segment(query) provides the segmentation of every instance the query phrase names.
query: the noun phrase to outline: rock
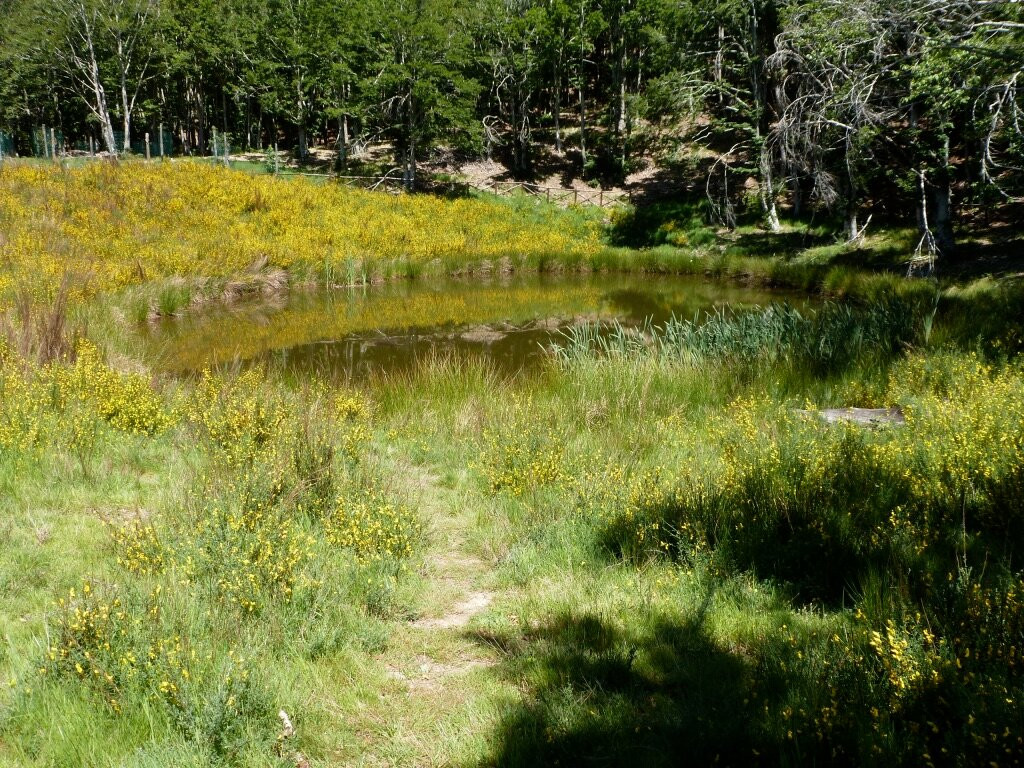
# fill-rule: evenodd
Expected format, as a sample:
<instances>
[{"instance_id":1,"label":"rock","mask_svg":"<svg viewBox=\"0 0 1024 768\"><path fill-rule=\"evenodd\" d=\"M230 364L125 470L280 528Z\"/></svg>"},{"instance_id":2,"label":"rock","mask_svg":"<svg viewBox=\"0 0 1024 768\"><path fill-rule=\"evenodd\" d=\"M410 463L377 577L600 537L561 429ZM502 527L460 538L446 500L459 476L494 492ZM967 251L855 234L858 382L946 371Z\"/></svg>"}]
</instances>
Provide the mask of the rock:
<instances>
[{"instance_id":1,"label":"rock","mask_svg":"<svg viewBox=\"0 0 1024 768\"><path fill-rule=\"evenodd\" d=\"M818 418L829 423L849 422L867 426L877 426L883 424L903 425L907 422L904 415L900 408L837 408L817 410L807 410L797 409L796 412L802 415Z\"/></svg>"},{"instance_id":2,"label":"rock","mask_svg":"<svg viewBox=\"0 0 1024 768\"><path fill-rule=\"evenodd\" d=\"M476 328L463 332L459 337L465 341L479 343L491 343L504 339L507 334L484 326Z\"/></svg>"}]
</instances>

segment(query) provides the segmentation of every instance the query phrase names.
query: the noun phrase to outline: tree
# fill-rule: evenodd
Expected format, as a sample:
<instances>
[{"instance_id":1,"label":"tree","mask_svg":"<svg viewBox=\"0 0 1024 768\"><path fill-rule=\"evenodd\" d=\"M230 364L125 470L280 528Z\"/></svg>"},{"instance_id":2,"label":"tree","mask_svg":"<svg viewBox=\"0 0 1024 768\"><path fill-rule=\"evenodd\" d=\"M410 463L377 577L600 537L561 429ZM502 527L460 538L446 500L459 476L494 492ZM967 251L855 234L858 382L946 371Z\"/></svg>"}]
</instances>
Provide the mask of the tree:
<instances>
[{"instance_id":1,"label":"tree","mask_svg":"<svg viewBox=\"0 0 1024 768\"><path fill-rule=\"evenodd\" d=\"M781 162L812 178L817 197L827 204L839 198L846 201L848 235L858 236L857 214L870 179L870 168L882 167L914 202L922 238L920 250L948 256L955 251L953 189L955 180L967 181L972 174L963 168L963 159L977 157L979 181L997 183L988 168L1000 167L1001 182L1010 179L1016 170L999 149L1011 149L1020 133L1013 116L1021 114L1016 85L1024 67L1019 4L982 0L819 0L813 4L794 0L788 5L773 64L779 75L782 112L772 137ZM834 178L845 180L837 191Z\"/></svg>"},{"instance_id":2,"label":"tree","mask_svg":"<svg viewBox=\"0 0 1024 768\"><path fill-rule=\"evenodd\" d=\"M469 16L460 0L376 0L375 17L380 21L371 39L370 50L373 70L365 82L365 91L375 99L371 106L384 134L394 141L397 158L403 169L405 184L415 187L418 155L440 138L447 138L450 144L466 146L475 143L477 134L474 110L480 85L465 73L470 65L470 35L459 19Z\"/></svg>"},{"instance_id":3,"label":"tree","mask_svg":"<svg viewBox=\"0 0 1024 768\"><path fill-rule=\"evenodd\" d=\"M108 152L117 152L108 89L112 89L116 95L116 109L120 110L124 149L130 148L132 119L142 87L153 75L152 67L156 32L161 10L157 0L58 0L56 7L57 21L52 41L52 52L68 74L78 94L85 102L99 123L103 142Z\"/></svg>"},{"instance_id":4,"label":"tree","mask_svg":"<svg viewBox=\"0 0 1024 768\"><path fill-rule=\"evenodd\" d=\"M513 170L521 174L528 174L531 168L531 127L532 107L539 89L538 76L542 68L541 42L545 29L545 12L528 0L495 0L488 7L485 16L485 34L488 48L490 93L491 105L499 114L484 116L484 125L492 137L495 132L495 122L500 123L511 140L511 163Z\"/></svg>"},{"instance_id":5,"label":"tree","mask_svg":"<svg viewBox=\"0 0 1024 768\"><path fill-rule=\"evenodd\" d=\"M841 202L845 208L845 231L851 242L863 234L857 219L866 186L865 175L880 149L884 129L900 114L898 81L903 63L901 54L890 42L891 36L875 15L873 2L792 3L785 11L776 50L768 64L778 83L780 113L768 143L782 167L794 177L793 187L798 195L807 182L814 199L829 208Z\"/></svg>"}]
</instances>

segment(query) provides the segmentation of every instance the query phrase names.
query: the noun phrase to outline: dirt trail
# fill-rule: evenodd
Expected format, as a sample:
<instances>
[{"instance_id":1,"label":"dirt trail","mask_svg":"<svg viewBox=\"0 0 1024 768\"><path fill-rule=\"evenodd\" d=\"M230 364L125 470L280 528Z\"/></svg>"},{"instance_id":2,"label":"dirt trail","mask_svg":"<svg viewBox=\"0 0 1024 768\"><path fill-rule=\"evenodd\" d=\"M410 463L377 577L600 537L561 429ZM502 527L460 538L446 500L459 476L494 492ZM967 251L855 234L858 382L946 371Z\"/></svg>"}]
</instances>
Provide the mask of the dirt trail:
<instances>
[{"instance_id":1,"label":"dirt trail","mask_svg":"<svg viewBox=\"0 0 1024 768\"><path fill-rule=\"evenodd\" d=\"M419 629L452 629L466 626L473 617L487 608L493 600L493 594L485 591L474 591L469 594L466 599L453 607L451 611L444 615L436 618L422 619L412 623L412 627Z\"/></svg>"},{"instance_id":2,"label":"dirt trail","mask_svg":"<svg viewBox=\"0 0 1024 768\"><path fill-rule=\"evenodd\" d=\"M469 536L478 524L458 490L443 487L438 478L423 469L405 466L405 471L427 527L427 549L420 572L426 582L415 620L395 627L388 649L377 658L387 682L380 696L387 721L378 721L365 746L370 763L424 765L444 763L453 734L466 733L470 723L480 726L477 703L484 695L488 682L481 678L497 659L466 632L474 619L490 609L496 595L486 587L492 569L475 550Z\"/></svg>"}]
</instances>

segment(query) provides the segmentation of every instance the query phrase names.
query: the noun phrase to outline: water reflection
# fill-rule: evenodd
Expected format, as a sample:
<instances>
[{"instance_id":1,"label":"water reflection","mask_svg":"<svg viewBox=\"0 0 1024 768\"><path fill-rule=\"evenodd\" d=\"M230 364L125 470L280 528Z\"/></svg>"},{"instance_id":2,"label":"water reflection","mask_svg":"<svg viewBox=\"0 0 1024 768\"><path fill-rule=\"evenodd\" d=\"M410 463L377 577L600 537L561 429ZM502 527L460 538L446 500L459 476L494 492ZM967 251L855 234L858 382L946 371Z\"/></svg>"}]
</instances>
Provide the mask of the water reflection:
<instances>
[{"instance_id":1,"label":"water reflection","mask_svg":"<svg viewBox=\"0 0 1024 768\"><path fill-rule=\"evenodd\" d=\"M598 321L637 325L647 320L660 324L674 314L693 318L719 306L757 306L793 297L759 288L724 284L688 277L601 275L532 275L490 279L438 279L317 292L294 291L286 297L252 301L163 321L142 331L162 370L182 374L210 366L273 362L299 374L310 372L341 378L360 378L376 372L399 372L434 354L487 359L504 372L512 373L538 365L553 338L571 324Z\"/></svg>"}]
</instances>

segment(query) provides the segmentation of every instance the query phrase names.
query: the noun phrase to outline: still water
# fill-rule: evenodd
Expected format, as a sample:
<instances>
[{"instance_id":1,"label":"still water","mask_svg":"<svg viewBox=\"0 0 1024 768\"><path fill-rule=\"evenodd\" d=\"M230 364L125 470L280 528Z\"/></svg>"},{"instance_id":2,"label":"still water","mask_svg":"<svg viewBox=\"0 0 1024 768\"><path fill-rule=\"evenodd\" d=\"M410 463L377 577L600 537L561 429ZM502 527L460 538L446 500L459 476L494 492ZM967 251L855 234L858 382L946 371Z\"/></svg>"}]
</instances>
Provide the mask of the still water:
<instances>
[{"instance_id":1,"label":"still water","mask_svg":"<svg viewBox=\"0 0 1024 768\"><path fill-rule=\"evenodd\" d=\"M514 373L540 366L550 345L571 325L591 322L662 323L673 315L698 319L716 307L748 308L796 298L791 294L688 277L595 274L533 275L488 278L433 279L319 291L293 291L282 297L249 300L224 307L193 312L148 326L142 333L161 370L183 374L209 367L268 363L300 374L315 373L335 378L364 378L373 374L402 372L433 355L487 359L503 373Z\"/></svg>"}]
</instances>

